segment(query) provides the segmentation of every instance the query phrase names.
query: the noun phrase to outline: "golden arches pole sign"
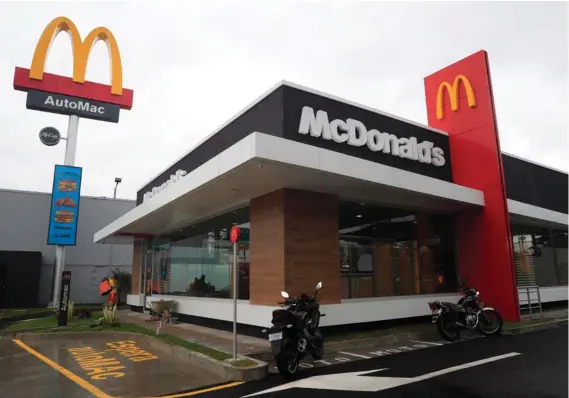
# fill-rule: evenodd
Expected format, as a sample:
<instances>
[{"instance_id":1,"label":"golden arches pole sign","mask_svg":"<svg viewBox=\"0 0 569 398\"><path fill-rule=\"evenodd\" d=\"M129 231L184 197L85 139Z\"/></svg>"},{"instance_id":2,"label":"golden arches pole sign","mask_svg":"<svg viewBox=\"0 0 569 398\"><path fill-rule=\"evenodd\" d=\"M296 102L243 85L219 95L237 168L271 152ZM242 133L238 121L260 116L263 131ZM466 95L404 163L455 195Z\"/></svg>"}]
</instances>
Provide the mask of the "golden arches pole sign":
<instances>
[{"instance_id":1,"label":"golden arches pole sign","mask_svg":"<svg viewBox=\"0 0 569 398\"><path fill-rule=\"evenodd\" d=\"M446 82L441 83L438 89L436 103L436 118L442 121L444 114L443 110L444 106L443 96L445 91L448 92L450 101L451 110L454 112L458 111L459 107L459 99L460 83L462 82L465 88L468 105L471 108L475 108L477 104L473 88L469 80L466 76L460 74L456 76L452 85L445 81Z\"/></svg>"},{"instance_id":2,"label":"golden arches pole sign","mask_svg":"<svg viewBox=\"0 0 569 398\"><path fill-rule=\"evenodd\" d=\"M102 104L79 104L73 103L74 109L90 109L95 110L104 107L117 107L130 110L133 102L133 90L123 88L123 79L122 60L117 41L111 31L105 27L98 27L90 31L83 41L76 25L69 18L61 16L52 20L44 29L35 48L30 69L16 67L14 78L14 89L28 92L28 108L57 113L56 108L63 111L59 113L70 114L56 106L52 109L42 108L37 104L49 93L61 96L67 96L101 102ZM44 72L48 55L53 42L61 32L65 32L69 35L73 54L73 73L71 78L52 74ZM100 41L104 42L108 49L110 65L110 85L91 82L85 80L88 61L93 48ZM108 121L118 121L117 117L99 117L91 115L95 118ZM49 103L61 103L63 98L50 98ZM89 117L88 112L78 116ZM114 112L117 116L119 111Z\"/></svg>"},{"instance_id":3,"label":"golden arches pole sign","mask_svg":"<svg viewBox=\"0 0 569 398\"><path fill-rule=\"evenodd\" d=\"M51 21L44 30L37 44L34 54L29 75L30 79L39 80L43 80L44 69L48 52L53 42L59 33L63 31L68 33L70 37L73 54L73 75L72 80L77 83L84 83L87 65L90 53L94 45L99 41L105 41L109 52L111 72L111 93L115 95L122 95L123 90L122 83L122 63L118 45L111 31L104 27L99 27L92 30L83 42L75 24L68 17L58 17Z\"/></svg>"}]
</instances>

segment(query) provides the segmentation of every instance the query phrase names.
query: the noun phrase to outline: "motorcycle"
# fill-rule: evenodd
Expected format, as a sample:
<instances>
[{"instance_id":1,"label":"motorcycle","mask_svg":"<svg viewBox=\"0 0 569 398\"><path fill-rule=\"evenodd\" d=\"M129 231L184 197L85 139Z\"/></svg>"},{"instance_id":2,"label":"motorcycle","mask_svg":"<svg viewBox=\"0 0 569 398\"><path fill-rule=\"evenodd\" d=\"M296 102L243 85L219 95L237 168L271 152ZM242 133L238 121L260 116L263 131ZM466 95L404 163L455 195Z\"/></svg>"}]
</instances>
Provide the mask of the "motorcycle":
<instances>
[{"instance_id":1,"label":"motorcycle","mask_svg":"<svg viewBox=\"0 0 569 398\"><path fill-rule=\"evenodd\" d=\"M320 313L319 304L316 299L318 291L322 288L322 283L318 282L313 298L304 294L297 298L290 298L287 292L280 292L285 301L279 303L283 309L274 310L272 314L272 326L268 331L268 339L271 344L271 349L274 356L276 365L282 376L289 380L294 379L298 371L300 361L309 353L316 360L322 359L324 352L324 343L319 327L320 318L326 315ZM267 334L267 328L262 331Z\"/></svg>"},{"instance_id":2,"label":"motorcycle","mask_svg":"<svg viewBox=\"0 0 569 398\"><path fill-rule=\"evenodd\" d=\"M503 326L502 318L498 311L491 307L484 307L483 303L479 300L480 294L476 289L467 287L465 290L465 296L460 299L457 304L446 302L436 301L427 303L432 311L432 323L436 323L439 334L448 341L455 341L459 339L461 329L477 330L481 334L490 336L500 334ZM492 328L491 315L497 319L497 325Z\"/></svg>"}]
</instances>

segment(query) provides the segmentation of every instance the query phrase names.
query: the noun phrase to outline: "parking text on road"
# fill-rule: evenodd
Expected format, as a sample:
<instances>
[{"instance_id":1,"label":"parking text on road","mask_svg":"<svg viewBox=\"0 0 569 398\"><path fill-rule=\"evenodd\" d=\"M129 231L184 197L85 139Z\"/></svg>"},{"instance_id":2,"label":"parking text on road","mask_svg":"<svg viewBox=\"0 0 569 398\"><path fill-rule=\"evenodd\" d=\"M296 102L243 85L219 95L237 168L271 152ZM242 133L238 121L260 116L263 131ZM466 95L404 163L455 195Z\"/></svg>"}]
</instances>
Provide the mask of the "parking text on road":
<instances>
[{"instance_id":1,"label":"parking text on road","mask_svg":"<svg viewBox=\"0 0 569 398\"><path fill-rule=\"evenodd\" d=\"M104 352L99 352L90 347L82 347L80 348L72 348L68 349L69 352L77 362L81 368L85 371L90 378L94 380L103 380L123 377L126 373L120 372L126 368L122 365L119 360L114 357L109 357L109 354Z\"/></svg>"},{"instance_id":2,"label":"parking text on road","mask_svg":"<svg viewBox=\"0 0 569 398\"><path fill-rule=\"evenodd\" d=\"M139 348L134 341L120 341L116 342L109 342L105 343L109 348L104 351L108 352L115 351L120 355L134 362L138 362L142 361L158 359L159 357L150 353Z\"/></svg>"}]
</instances>

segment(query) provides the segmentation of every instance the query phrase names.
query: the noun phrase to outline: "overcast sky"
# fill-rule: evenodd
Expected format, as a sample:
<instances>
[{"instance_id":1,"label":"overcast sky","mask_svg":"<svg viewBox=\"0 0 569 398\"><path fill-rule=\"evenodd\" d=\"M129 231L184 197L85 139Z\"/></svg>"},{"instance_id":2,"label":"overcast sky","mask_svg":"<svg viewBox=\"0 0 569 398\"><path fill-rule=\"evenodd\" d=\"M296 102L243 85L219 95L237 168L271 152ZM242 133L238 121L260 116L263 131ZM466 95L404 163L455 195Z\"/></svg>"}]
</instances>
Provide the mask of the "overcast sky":
<instances>
[{"instance_id":1,"label":"overcast sky","mask_svg":"<svg viewBox=\"0 0 569 398\"><path fill-rule=\"evenodd\" d=\"M39 129L52 125L65 134L68 117L24 109L26 94L12 89L14 66L29 68L35 45L46 24L57 16L67 16L75 22L83 37L95 26L107 26L116 36L122 56L125 87L135 90L133 110L121 112L120 124L81 119L76 163L84 168L82 195L112 196L115 175L124 178L117 196L134 199L136 190L278 81L285 79L426 124L423 77L483 48L489 53L502 150L560 169L567 170L568 116L568 3L525 2L465 3L304 2L260 0L256 2L236 1L189 1L120 2L0 3L0 35L3 39L0 54L0 188L51 191L54 164L63 162L65 144L47 148L38 141ZM71 76L72 58L68 36L60 35L52 47L45 71ZM97 44L87 69L87 79L108 84L110 75L105 44Z\"/></svg>"}]
</instances>

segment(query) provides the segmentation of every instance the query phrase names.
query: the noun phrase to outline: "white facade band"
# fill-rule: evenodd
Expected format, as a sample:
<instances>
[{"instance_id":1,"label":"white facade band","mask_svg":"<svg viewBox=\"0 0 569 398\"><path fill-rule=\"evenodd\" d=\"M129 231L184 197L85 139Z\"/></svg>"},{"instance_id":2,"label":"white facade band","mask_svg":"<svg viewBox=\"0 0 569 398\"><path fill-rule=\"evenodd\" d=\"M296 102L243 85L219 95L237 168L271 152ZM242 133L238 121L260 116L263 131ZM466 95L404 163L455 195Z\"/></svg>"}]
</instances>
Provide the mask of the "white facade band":
<instances>
[{"instance_id":1,"label":"white facade band","mask_svg":"<svg viewBox=\"0 0 569 398\"><path fill-rule=\"evenodd\" d=\"M298 133L333 141L339 144L345 144L357 147L366 146L373 152L380 152L423 163L441 167L445 165L444 151L429 141L418 142L417 138L400 138L393 134L386 132L381 132L375 129L368 130L362 122L350 118L345 121L339 119L329 120L327 112L319 109L315 114L313 108L305 106L302 110Z\"/></svg>"}]
</instances>

